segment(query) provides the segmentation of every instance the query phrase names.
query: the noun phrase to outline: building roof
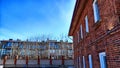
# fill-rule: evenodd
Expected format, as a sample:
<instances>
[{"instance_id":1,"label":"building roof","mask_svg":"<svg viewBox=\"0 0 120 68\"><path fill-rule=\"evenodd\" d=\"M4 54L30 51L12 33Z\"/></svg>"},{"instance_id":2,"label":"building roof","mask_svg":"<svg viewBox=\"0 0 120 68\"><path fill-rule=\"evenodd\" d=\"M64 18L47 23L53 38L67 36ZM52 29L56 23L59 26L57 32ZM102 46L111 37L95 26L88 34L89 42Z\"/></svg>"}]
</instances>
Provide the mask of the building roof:
<instances>
[{"instance_id":1,"label":"building roof","mask_svg":"<svg viewBox=\"0 0 120 68\"><path fill-rule=\"evenodd\" d=\"M49 43L47 42L51 43L49 42L58 43L62 43L60 42L72 44L71 42L60 41L54 40L40 41L42 42L36 41L27 41L15 40L0 40L0 43L5 42L5 43L9 42L18 43Z\"/></svg>"},{"instance_id":2,"label":"building roof","mask_svg":"<svg viewBox=\"0 0 120 68\"><path fill-rule=\"evenodd\" d=\"M80 18L81 15L85 5L86 1L89 1L87 0L76 0L76 2L73 14L70 27L69 32L68 36L69 34L69 36L73 36L73 34L77 25L79 19L77 18Z\"/></svg>"}]
</instances>

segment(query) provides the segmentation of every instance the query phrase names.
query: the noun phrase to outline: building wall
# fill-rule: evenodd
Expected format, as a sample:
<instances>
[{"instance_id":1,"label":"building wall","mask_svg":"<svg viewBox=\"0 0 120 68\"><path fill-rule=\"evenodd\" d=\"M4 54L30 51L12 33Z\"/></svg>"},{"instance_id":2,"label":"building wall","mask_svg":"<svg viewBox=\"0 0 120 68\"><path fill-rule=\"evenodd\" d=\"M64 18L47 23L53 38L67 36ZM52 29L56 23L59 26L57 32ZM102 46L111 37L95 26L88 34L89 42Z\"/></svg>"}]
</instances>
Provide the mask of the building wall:
<instances>
[{"instance_id":1,"label":"building wall","mask_svg":"<svg viewBox=\"0 0 120 68\"><path fill-rule=\"evenodd\" d=\"M82 56L86 57L85 58L85 62L86 68L90 68L89 67L88 55L92 55L93 64L93 68L100 68L100 64L99 53L102 52L106 52L107 62L107 64L108 68L119 68L120 66L120 0L98 0L98 4L100 12L100 21L97 23L94 22L93 5L93 0L86 0L86 2L82 10L83 10L81 15L80 16L78 15L72 17L78 17L77 21L77 25L74 27L71 28L75 28L73 35L74 52L75 62L76 67L80 68L80 65L79 67L78 63L81 63L82 66L81 67L83 67ZM85 30L85 18L86 14L88 17L89 28L89 32L88 34ZM83 35L83 39L80 39L79 35L76 34L80 31L80 25L82 24ZM79 10L81 5L79 5L77 9L78 13L77 11L76 13L80 14L78 10ZM81 60L77 63L76 61L77 61L80 56ZM82 0L76 1L80 3L84 0Z\"/></svg>"},{"instance_id":2,"label":"building wall","mask_svg":"<svg viewBox=\"0 0 120 68\"><path fill-rule=\"evenodd\" d=\"M19 41L19 42L14 40L10 41L11 40L3 40L1 41L0 54L0 58L3 59L7 54L8 59L13 59L16 57L14 56L19 56L18 59L26 59L26 56L30 57L28 58L32 60L33 59L38 59L38 55L40 58L41 59L50 59L50 55L52 58L53 59L61 59L63 55L65 59L73 59L73 44L68 42L60 41L62 42L55 40L57 41L49 40L45 42L40 42L24 41Z\"/></svg>"}]
</instances>

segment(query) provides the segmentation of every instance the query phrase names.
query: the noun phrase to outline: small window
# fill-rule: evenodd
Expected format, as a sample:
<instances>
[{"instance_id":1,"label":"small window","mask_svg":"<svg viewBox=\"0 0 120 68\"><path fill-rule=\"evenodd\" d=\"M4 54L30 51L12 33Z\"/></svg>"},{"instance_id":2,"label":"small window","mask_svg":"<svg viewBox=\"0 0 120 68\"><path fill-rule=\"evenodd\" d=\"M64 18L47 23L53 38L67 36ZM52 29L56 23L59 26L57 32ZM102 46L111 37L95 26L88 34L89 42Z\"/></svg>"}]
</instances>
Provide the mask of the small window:
<instances>
[{"instance_id":1,"label":"small window","mask_svg":"<svg viewBox=\"0 0 120 68\"><path fill-rule=\"evenodd\" d=\"M87 32L89 32L89 27L88 20L88 16L86 16L85 19L86 31Z\"/></svg>"},{"instance_id":2,"label":"small window","mask_svg":"<svg viewBox=\"0 0 120 68\"><path fill-rule=\"evenodd\" d=\"M79 44L79 32L77 32L78 40L77 38Z\"/></svg>"},{"instance_id":3,"label":"small window","mask_svg":"<svg viewBox=\"0 0 120 68\"><path fill-rule=\"evenodd\" d=\"M91 55L87 56L89 57L89 68L93 68L92 65L92 56Z\"/></svg>"},{"instance_id":4,"label":"small window","mask_svg":"<svg viewBox=\"0 0 120 68\"><path fill-rule=\"evenodd\" d=\"M99 12L98 1L96 0L94 0L93 5L94 16L94 20L96 24L100 19L100 16Z\"/></svg>"},{"instance_id":5,"label":"small window","mask_svg":"<svg viewBox=\"0 0 120 68\"><path fill-rule=\"evenodd\" d=\"M76 68L78 68L78 59L76 57L76 61L75 64Z\"/></svg>"},{"instance_id":6,"label":"small window","mask_svg":"<svg viewBox=\"0 0 120 68\"><path fill-rule=\"evenodd\" d=\"M85 61L84 55L83 57L83 68L86 68Z\"/></svg>"},{"instance_id":7,"label":"small window","mask_svg":"<svg viewBox=\"0 0 120 68\"><path fill-rule=\"evenodd\" d=\"M83 36L82 25L80 25L80 38L83 39Z\"/></svg>"},{"instance_id":8,"label":"small window","mask_svg":"<svg viewBox=\"0 0 120 68\"><path fill-rule=\"evenodd\" d=\"M83 68L81 66L81 60L79 56L79 68Z\"/></svg>"},{"instance_id":9,"label":"small window","mask_svg":"<svg viewBox=\"0 0 120 68\"><path fill-rule=\"evenodd\" d=\"M119 17L119 23L120 21L120 15Z\"/></svg>"},{"instance_id":10,"label":"small window","mask_svg":"<svg viewBox=\"0 0 120 68\"><path fill-rule=\"evenodd\" d=\"M77 68L79 68L79 56L77 59Z\"/></svg>"},{"instance_id":11,"label":"small window","mask_svg":"<svg viewBox=\"0 0 120 68\"><path fill-rule=\"evenodd\" d=\"M102 53L99 53L100 64L100 68L107 68L107 64L106 57L106 53L104 52L100 52Z\"/></svg>"}]
</instances>

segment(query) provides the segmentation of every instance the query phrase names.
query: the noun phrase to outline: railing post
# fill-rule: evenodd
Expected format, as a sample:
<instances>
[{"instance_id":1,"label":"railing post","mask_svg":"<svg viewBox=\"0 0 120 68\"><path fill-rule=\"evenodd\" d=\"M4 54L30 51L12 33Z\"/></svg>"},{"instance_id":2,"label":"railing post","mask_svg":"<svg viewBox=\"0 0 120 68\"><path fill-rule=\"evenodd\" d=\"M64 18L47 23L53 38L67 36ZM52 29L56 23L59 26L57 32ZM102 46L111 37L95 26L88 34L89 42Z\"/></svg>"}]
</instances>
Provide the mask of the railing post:
<instances>
[{"instance_id":1,"label":"railing post","mask_svg":"<svg viewBox=\"0 0 120 68\"><path fill-rule=\"evenodd\" d=\"M40 63L40 57L38 55L38 66Z\"/></svg>"},{"instance_id":2,"label":"railing post","mask_svg":"<svg viewBox=\"0 0 120 68\"><path fill-rule=\"evenodd\" d=\"M50 65L52 65L52 58L50 54Z\"/></svg>"},{"instance_id":3,"label":"railing post","mask_svg":"<svg viewBox=\"0 0 120 68\"><path fill-rule=\"evenodd\" d=\"M16 65L18 57L18 56L19 55L15 56L14 63Z\"/></svg>"},{"instance_id":4,"label":"railing post","mask_svg":"<svg viewBox=\"0 0 120 68\"><path fill-rule=\"evenodd\" d=\"M5 56L3 61L3 65L5 65L7 58L7 56Z\"/></svg>"},{"instance_id":5,"label":"railing post","mask_svg":"<svg viewBox=\"0 0 120 68\"><path fill-rule=\"evenodd\" d=\"M26 56L26 65L28 65L28 56Z\"/></svg>"},{"instance_id":6,"label":"railing post","mask_svg":"<svg viewBox=\"0 0 120 68\"><path fill-rule=\"evenodd\" d=\"M62 65L64 65L64 56L62 56Z\"/></svg>"}]
</instances>

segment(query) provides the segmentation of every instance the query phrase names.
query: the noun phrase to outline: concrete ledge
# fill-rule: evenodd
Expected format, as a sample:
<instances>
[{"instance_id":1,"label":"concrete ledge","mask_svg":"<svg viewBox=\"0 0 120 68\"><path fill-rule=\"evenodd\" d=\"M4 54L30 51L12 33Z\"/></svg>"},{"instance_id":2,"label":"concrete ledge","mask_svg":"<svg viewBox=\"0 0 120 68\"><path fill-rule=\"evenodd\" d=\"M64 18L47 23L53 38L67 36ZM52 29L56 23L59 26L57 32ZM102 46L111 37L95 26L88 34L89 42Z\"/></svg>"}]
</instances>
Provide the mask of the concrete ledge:
<instances>
[{"instance_id":1,"label":"concrete ledge","mask_svg":"<svg viewBox=\"0 0 120 68\"><path fill-rule=\"evenodd\" d=\"M40 60L40 64L43 65L49 65L50 64L50 60Z\"/></svg>"},{"instance_id":2,"label":"concrete ledge","mask_svg":"<svg viewBox=\"0 0 120 68\"><path fill-rule=\"evenodd\" d=\"M72 60L65 60L64 63L64 65L74 65L74 61Z\"/></svg>"},{"instance_id":3,"label":"concrete ledge","mask_svg":"<svg viewBox=\"0 0 120 68\"><path fill-rule=\"evenodd\" d=\"M15 64L26 64L26 60L17 60L17 63Z\"/></svg>"},{"instance_id":4,"label":"concrete ledge","mask_svg":"<svg viewBox=\"0 0 120 68\"><path fill-rule=\"evenodd\" d=\"M53 60L52 63L54 65L61 65L62 64L62 60Z\"/></svg>"},{"instance_id":5,"label":"concrete ledge","mask_svg":"<svg viewBox=\"0 0 120 68\"><path fill-rule=\"evenodd\" d=\"M14 60L7 60L5 64L12 64L13 65L14 64Z\"/></svg>"}]
</instances>

